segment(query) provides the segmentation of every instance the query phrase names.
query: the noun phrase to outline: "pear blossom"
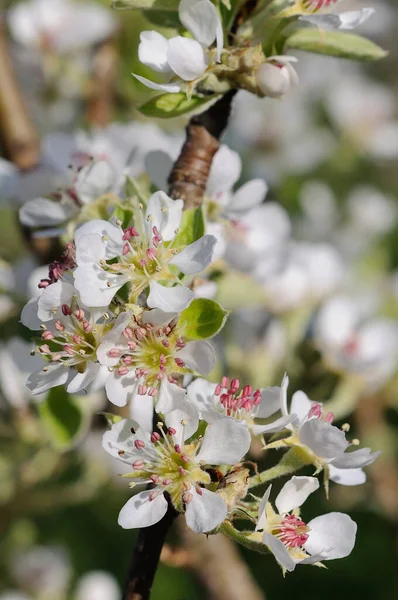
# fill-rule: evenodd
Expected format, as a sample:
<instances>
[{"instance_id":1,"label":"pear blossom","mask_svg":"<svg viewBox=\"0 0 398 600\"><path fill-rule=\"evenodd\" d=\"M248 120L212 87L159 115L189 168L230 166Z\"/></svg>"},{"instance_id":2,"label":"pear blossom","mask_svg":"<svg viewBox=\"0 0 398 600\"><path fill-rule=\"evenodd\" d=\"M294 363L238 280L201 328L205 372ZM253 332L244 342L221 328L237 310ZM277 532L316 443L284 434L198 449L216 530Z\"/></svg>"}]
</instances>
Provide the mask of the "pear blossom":
<instances>
[{"instance_id":1,"label":"pear blossom","mask_svg":"<svg viewBox=\"0 0 398 600\"><path fill-rule=\"evenodd\" d=\"M143 425L152 423L154 398L157 400L156 407L157 412L169 412L175 408L175 402L184 402L185 392L177 385L176 376L195 373L208 374L215 366L215 355L211 344L204 340L186 342L178 331L178 313L166 313L158 308L149 311L145 311L139 316L133 316L131 312L122 312L116 320L112 328L103 338L97 350L97 357L101 365L109 368L110 372L105 383L105 389L110 402L122 406L130 401L130 413L133 419Z\"/></svg>"},{"instance_id":2,"label":"pear blossom","mask_svg":"<svg viewBox=\"0 0 398 600\"><path fill-rule=\"evenodd\" d=\"M258 517L255 533L251 535L254 539L261 538L262 542L267 545L284 571L293 571L297 564L318 564L325 560L332 560L348 556L353 549L355 542L357 527L356 523L345 513L333 512L317 517L306 524L301 518L299 509L306 500L308 496L319 488L319 481L313 477L298 477L294 476L284 485L275 500L276 511L269 501L272 486L268 487L259 505Z\"/></svg>"},{"instance_id":3,"label":"pear blossom","mask_svg":"<svg viewBox=\"0 0 398 600\"><path fill-rule=\"evenodd\" d=\"M258 68L255 75L257 85L261 93L266 97L277 98L283 96L299 83L298 75L291 63L297 62L297 58L293 56L284 55L282 56L271 56Z\"/></svg>"},{"instance_id":4,"label":"pear blossom","mask_svg":"<svg viewBox=\"0 0 398 600\"><path fill-rule=\"evenodd\" d=\"M26 384L33 394L41 394L53 387L68 383L67 391L73 394L87 389L94 391L102 388L109 371L97 361L96 351L105 333L110 329L109 316L103 309L89 310L82 304L72 284L64 280L60 280L45 288L39 297L29 302L22 313L21 318L24 325L35 330L42 329L41 340L38 346L38 352L46 361L45 366L28 377Z\"/></svg>"},{"instance_id":5,"label":"pear blossom","mask_svg":"<svg viewBox=\"0 0 398 600\"><path fill-rule=\"evenodd\" d=\"M94 598L97 600L119 600L121 595L121 590L115 578L109 572L97 570L85 573L78 581L75 592L75 600L90 600Z\"/></svg>"},{"instance_id":6,"label":"pear blossom","mask_svg":"<svg viewBox=\"0 0 398 600\"><path fill-rule=\"evenodd\" d=\"M116 23L111 12L97 3L88 1L78 2L71 0L25 0L11 7L8 13L8 23L11 34L17 42L31 49L48 50L62 54L70 53L95 44L109 37L115 32ZM89 22L91 27L86 27Z\"/></svg>"},{"instance_id":7,"label":"pear blossom","mask_svg":"<svg viewBox=\"0 0 398 600\"><path fill-rule=\"evenodd\" d=\"M226 417L235 419L244 423L255 436L280 431L295 419L295 415L286 415L266 424L261 424L261 419L267 419L281 409L281 395L285 393L283 386L288 385L285 377L282 387L271 387L253 390L252 386L246 385L241 389L239 379L230 380L224 376L220 384L213 384L202 378L198 378L187 387L188 400L195 406L199 413L201 418L210 423Z\"/></svg>"},{"instance_id":8,"label":"pear blossom","mask_svg":"<svg viewBox=\"0 0 398 600\"><path fill-rule=\"evenodd\" d=\"M227 505L221 496L207 487L211 482L210 474L205 470L206 465L234 465L239 462L248 450L250 445L250 436L246 427L232 419L222 419L208 426L202 438L197 438L187 445L186 440L195 433L199 418L186 418L182 411L176 410L166 414L166 426L159 425L160 431L146 431L130 420L123 420L113 425L111 430L105 433L103 439L103 447L108 453L133 467L133 472L124 476L131 477L133 484L153 483L153 488L134 495L121 510L118 521L120 526L126 529L148 527L160 521L168 509L167 495L177 512L184 512L187 526L197 533L208 532L218 527L227 516Z\"/></svg>"},{"instance_id":9,"label":"pear blossom","mask_svg":"<svg viewBox=\"0 0 398 600\"><path fill-rule=\"evenodd\" d=\"M26 380L31 373L42 367L42 359L38 356L31 356L32 345L21 338L14 337L0 344L0 386L1 394L9 406L18 410L25 409L30 399L30 393L25 384Z\"/></svg>"},{"instance_id":10,"label":"pear blossom","mask_svg":"<svg viewBox=\"0 0 398 600\"><path fill-rule=\"evenodd\" d=\"M339 13L335 12L323 12L316 14L319 10L332 8L338 0L299 0L298 5L298 12L302 6L303 13L299 19L327 30L351 30L361 25L369 19L374 14L375 9L367 7L357 10L351 10Z\"/></svg>"},{"instance_id":11,"label":"pear blossom","mask_svg":"<svg viewBox=\"0 0 398 600\"><path fill-rule=\"evenodd\" d=\"M180 21L188 31L192 34L194 39L180 36L175 36L168 40L161 34L155 31L141 31L138 52L139 59L142 63L157 72L167 74L173 78L172 83L158 84L134 73L136 79L151 89L175 93L181 90L185 82L194 82L203 76L214 60L220 61L223 44L223 29L217 10L210 0L181 0L178 13ZM209 49L216 40L216 50Z\"/></svg>"},{"instance_id":12,"label":"pear blossom","mask_svg":"<svg viewBox=\"0 0 398 600\"><path fill-rule=\"evenodd\" d=\"M287 406L287 391L288 379L285 375L281 388L283 392L281 396L282 401L281 410L284 417L295 415L294 420L286 425L286 429L290 430L290 435L283 439L267 444L267 448L294 447L299 447L305 451L309 463L314 464L318 470L325 469L325 482L329 479L343 485L358 485L367 480L362 468L373 463L381 452L371 452L370 448L363 448L349 452L345 452L351 444L347 441L344 431L331 424L335 416L331 413L323 414L322 403L312 402L304 392L298 391L293 394L290 411Z\"/></svg>"},{"instance_id":13,"label":"pear blossom","mask_svg":"<svg viewBox=\"0 0 398 600\"><path fill-rule=\"evenodd\" d=\"M77 268L74 272L75 285L84 304L94 307L108 305L121 287L126 283L130 283L129 302L135 303L143 291L149 286L149 294L146 302L150 308L158 307L167 312L180 311L187 306L194 297L194 293L182 284L178 276L179 271L189 275L203 271L210 264L216 239L210 235L206 235L182 250L173 247L173 241L181 221L183 201L170 199L164 192L157 192L149 199L144 217L142 208L137 209L134 225L124 229L106 221L94 220L77 229L75 237ZM162 283L172 283L176 287L165 287ZM118 261L106 262L114 258Z\"/></svg>"},{"instance_id":14,"label":"pear blossom","mask_svg":"<svg viewBox=\"0 0 398 600\"><path fill-rule=\"evenodd\" d=\"M314 341L323 354L325 362L335 370L356 375L372 390L379 389L394 373L398 363L398 323L392 319L379 317L370 318L367 310L362 307L360 301L348 296L340 294L333 297L324 304L319 311L314 324Z\"/></svg>"}]
</instances>

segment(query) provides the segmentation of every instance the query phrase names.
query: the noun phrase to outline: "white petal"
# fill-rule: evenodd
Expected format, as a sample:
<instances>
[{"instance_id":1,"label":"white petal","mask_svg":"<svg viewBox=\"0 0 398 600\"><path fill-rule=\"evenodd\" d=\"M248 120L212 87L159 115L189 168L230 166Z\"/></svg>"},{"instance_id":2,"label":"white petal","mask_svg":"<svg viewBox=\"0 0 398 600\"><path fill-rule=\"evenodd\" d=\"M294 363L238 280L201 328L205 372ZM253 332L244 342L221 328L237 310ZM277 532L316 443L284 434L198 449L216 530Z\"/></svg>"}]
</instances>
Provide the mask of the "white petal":
<instances>
[{"instance_id":1,"label":"white petal","mask_svg":"<svg viewBox=\"0 0 398 600\"><path fill-rule=\"evenodd\" d=\"M269 498L271 493L272 485L269 485L265 491L263 496L259 504L258 513L258 517L255 529L255 531L261 530L266 528L267 524L267 520L266 509Z\"/></svg>"},{"instance_id":2,"label":"white petal","mask_svg":"<svg viewBox=\"0 0 398 600\"><path fill-rule=\"evenodd\" d=\"M163 413L167 413L174 410L178 409L185 405L186 400L185 395L186 393L184 389L170 382L165 378L162 382L159 395L157 399L156 408L157 412Z\"/></svg>"},{"instance_id":3,"label":"white petal","mask_svg":"<svg viewBox=\"0 0 398 600\"><path fill-rule=\"evenodd\" d=\"M289 379L286 373L285 374L282 381L280 391L280 395L281 411L283 415L287 415L289 414L287 406L287 390L289 383Z\"/></svg>"},{"instance_id":4,"label":"white petal","mask_svg":"<svg viewBox=\"0 0 398 600\"><path fill-rule=\"evenodd\" d=\"M206 375L212 371L216 362L216 358L213 346L209 342L201 340L203 341L198 341L188 342L185 347L178 352L178 357L182 359L187 366L194 371L203 375Z\"/></svg>"},{"instance_id":5,"label":"white petal","mask_svg":"<svg viewBox=\"0 0 398 600\"><path fill-rule=\"evenodd\" d=\"M345 450L349 444L345 438L345 433L327 422L323 422L318 419L311 419L302 426L299 434L300 442L307 445L317 456L326 459L331 459L341 455Z\"/></svg>"},{"instance_id":6,"label":"white petal","mask_svg":"<svg viewBox=\"0 0 398 600\"><path fill-rule=\"evenodd\" d=\"M174 257L169 263L179 268L182 273L187 274L194 274L199 273L205 269L210 264L212 260L214 248L218 240L213 235L205 235L185 248L185 249Z\"/></svg>"},{"instance_id":7,"label":"white petal","mask_svg":"<svg viewBox=\"0 0 398 600\"><path fill-rule=\"evenodd\" d=\"M337 468L330 464L328 465L329 473L329 479L338 484L342 485L351 486L364 484L366 480L366 474L361 468L343 469Z\"/></svg>"},{"instance_id":8,"label":"white petal","mask_svg":"<svg viewBox=\"0 0 398 600\"><path fill-rule=\"evenodd\" d=\"M319 482L317 478L303 476L299 477L293 476L282 488L275 501L275 504L280 514L284 514L302 506L311 493L315 492L319 487Z\"/></svg>"},{"instance_id":9,"label":"white petal","mask_svg":"<svg viewBox=\"0 0 398 600\"><path fill-rule=\"evenodd\" d=\"M173 437L174 442L182 446L184 442L188 439L197 431L199 423L199 416L194 406L190 405L184 397L184 400L179 407L169 412L165 416L165 421L168 427L175 429L176 433ZM177 403L175 403L176 407Z\"/></svg>"},{"instance_id":10,"label":"white petal","mask_svg":"<svg viewBox=\"0 0 398 600\"><path fill-rule=\"evenodd\" d=\"M355 544L357 525L348 515L342 513L335 512L317 517L308 523L310 530L309 537L304 545L304 549L312 555L321 555L323 560L328 560L347 557L350 554Z\"/></svg>"},{"instance_id":11,"label":"white petal","mask_svg":"<svg viewBox=\"0 0 398 600\"><path fill-rule=\"evenodd\" d=\"M216 384L211 383L205 379L201 378L197 378L196 380L187 387L187 393L189 401L196 407L199 412L204 411L214 411L213 395L216 388Z\"/></svg>"},{"instance_id":12,"label":"white petal","mask_svg":"<svg viewBox=\"0 0 398 600\"><path fill-rule=\"evenodd\" d=\"M123 529L141 528L148 527L160 521L167 512L168 504L162 492L154 500L150 501L149 498L151 491L145 491L139 493L131 498L123 507L119 514L118 523Z\"/></svg>"},{"instance_id":13,"label":"white petal","mask_svg":"<svg viewBox=\"0 0 398 600\"><path fill-rule=\"evenodd\" d=\"M125 406L135 392L137 385L137 380L134 373L123 376L118 375L116 370L109 375L109 376L106 382L105 387L106 393L109 400L111 402L117 406Z\"/></svg>"},{"instance_id":14,"label":"white petal","mask_svg":"<svg viewBox=\"0 0 398 600\"><path fill-rule=\"evenodd\" d=\"M157 328L163 327L168 324L177 317L177 312L165 312L160 309L155 308L151 310L143 312L142 321L145 323L150 324Z\"/></svg>"},{"instance_id":15,"label":"white petal","mask_svg":"<svg viewBox=\"0 0 398 600\"><path fill-rule=\"evenodd\" d=\"M215 40L220 21L216 8L209 0L181 0L179 7L179 18L182 24L190 31L197 41L208 48Z\"/></svg>"},{"instance_id":16,"label":"white petal","mask_svg":"<svg viewBox=\"0 0 398 600\"><path fill-rule=\"evenodd\" d=\"M151 196L148 202L146 210L146 216L148 224L148 237L152 238L153 234L152 229L155 225L160 233L164 241L170 241L175 238L177 228L179 228L182 216L183 206L183 200L173 200L162 191L158 191Z\"/></svg>"},{"instance_id":17,"label":"white petal","mask_svg":"<svg viewBox=\"0 0 398 600\"><path fill-rule=\"evenodd\" d=\"M154 90L158 91L162 91L170 93L177 93L181 90L181 85L176 83L162 84L156 83L151 81L146 78L133 73L132 75L139 81L144 85Z\"/></svg>"},{"instance_id":18,"label":"white petal","mask_svg":"<svg viewBox=\"0 0 398 600\"><path fill-rule=\"evenodd\" d=\"M261 389L261 403L258 408L256 416L259 418L267 418L269 417L279 410L281 410L281 387L275 386Z\"/></svg>"},{"instance_id":19,"label":"white petal","mask_svg":"<svg viewBox=\"0 0 398 600\"><path fill-rule=\"evenodd\" d=\"M367 466L373 463L381 453L380 451L372 453L370 448L362 448L352 452L346 452L342 455L332 461L334 466L341 469L348 468L350 469L355 468L359 468Z\"/></svg>"},{"instance_id":20,"label":"white petal","mask_svg":"<svg viewBox=\"0 0 398 600\"><path fill-rule=\"evenodd\" d=\"M376 10L372 8L362 8L364 9L333 14L334 13L325 14L300 16L299 19L320 27L326 29L332 29L348 30L356 28L370 18L370 17Z\"/></svg>"},{"instance_id":21,"label":"white petal","mask_svg":"<svg viewBox=\"0 0 398 600\"><path fill-rule=\"evenodd\" d=\"M54 309L61 307L62 304L70 304L73 296L76 292L71 284L64 280L59 280L44 289L38 299L38 317L43 322L51 321L54 317Z\"/></svg>"},{"instance_id":22,"label":"white petal","mask_svg":"<svg viewBox=\"0 0 398 600\"><path fill-rule=\"evenodd\" d=\"M83 237L87 235L98 235L101 239L105 249L105 259L111 259L121 255L124 242L122 239L123 233L120 227L118 227L107 221L98 219L94 219L83 225L78 228L75 233L75 243L77 250ZM98 257L103 258L102 254Z\"/></svg>"},{"instance_id":23,"label":"white petal","mask_svg":"<svg viewBox=\"0 0 398 600\"><path fill-rule=\"evenodd\" d=\"M139 61L158 72L170 72L170 68L167 59L168 40L161 34L155 31L142 31L140 35L140 43L138 49Z\"/></svg>"},{"instance_id":24,"label":"white petal","mask_svg":"<svg viewBox=\"0 0 398 600\"><path fill-rule=\"evenodd\" d=\"M122 335L122 333L129 323L131 318L131 312L122 312L117 318L112 328L102 339L102 341L97 350L97 358L101 364L110 367L116 366L120 359L120 355L124 353L128 347L126 339ZM117 348L121 351L119 357L112 357L107 353L113 348Z\"/></svg>"},{"instance_id":25,"label":"white petal","mask_svg":"<svg viewBox=\"0 0 398 600\"><path fill-rule=\"evenodd\" d=\"M206 71L208 64L206 55L200 43L193 39L177 36L169 40L167 56L168 62L173 71L182 79L186 81L190 81L194 80Z\"/></svg>"},{"instance_id":26,"label":"white petal","mask_svg":"<svg viewBox=\"0 0 398 600\"><path fill-rule=\"evenodd\" d=\"M108 306L117 292L128 280L128 276L116 275L111 275L95 264L89 264L77 267L74 273L75 286L79 293L82 301L86 306L93 307L101 307Z\"/></svg>"},{"instance_id":27,"label":"white petal","mask_svg":"<svg viewBox=\"0 0 398 600\"><path fill-rule=\"evenodd\" d=\"M278 419L268 424L262 425L258 424L254 424L249 427L255 436L262 434L269 433L273 433L278 432L288 427L295 419L294 415L284 415Z\"/></svg>"},{"instance_id":28,"label":"white petal","mask_svg":"<svg viewBox=\"0 0 398 600\"><path fill-rule=\"evenodd\" d=\"M207 464L214 464L212 465L225 464L234 465L239 462L249 449L251 438L246 425L233 419L226 417L208 426L205 432L202 444L196 458L198 461L202 461Z\"/></svg>"},{"instance_id":29,"label":"white petal","mask_svg":"<svg viewBox=\"0 0 398 600\"><path fill-rule=\"evenodd\" d=\"M194 297L194 293L189 288L182 286L176 286L172 288L167 288L153 280L149 285L150 292L147 299L147 305L151 308L159 308L166 312L180 312L189 305Z\"/></svg>"},{"instance_id":30,"label":"white petal","mask_svg":"<svg viewBox=\"0 0 398 600\"><path fill-rule=\"evenodd\" d=\"M270 533L264 532L262 540L263 543L268 546L271 551L274 555L279 564L285 569L290 572L294 571L296 564L292 557L290 555L285 545L277 538Z\"/></svg>"},{"instance_id":31,"label":"white petal","mask_svg":"<svg viewBox=\"0 0 398 600\"><path fill-rule=\"evenodd\" d=\"M88 234L80 237L78 245L76 247L76 263L82 266L88 263L95 263L105 259L106 253L106 248L104 242L99 234L94 233L92 234Z\"/></svg>"},{"instance_id":32,"label":"white petal","mask_svg":"<svg viewBox=\"0 0 398 600\"><path fill-rule=\"evenodd\" d=\"M21 323L26 327L34 331L39 331L42 320L38 318L38 298L32 298L23 308L21 314Z\"/></svg>"},{"instance_id":33,"label":"white petal","mask_svg":"<svg viewBox=\"0 0 398 600\"><path fill-rule=\"evenodd\" d=\"M19 217L22 224L28 227L36 227L38 226L45 227L57 225L71 218L77 210L73 203L59 202L52 201L44 198L36 198L38 199L31 200L24 204L19 211Z\"/></svg>"},{"instance_id":34,"label":"white petal","mask_svg":"<svg viewBox=\"0 0 398 600\"><path fill-rule=\"evenodd\" d=\"M291 403L290 412L298 417L299 421L303 422L306 417L307 417L312 405L312 403L308 397L303 391L298 391L293 394Z\"/></svg>"},{"instance_id":35,"label":"white petal","mask_svg":"<svg viewBox=\"0 0 398 600\"><path fill-rule=\"evenodd\" d=\"M111 429L105 432L102 439L102 446L106 452L117 459L130 465L136 460L143 457L142 449L135 448L135 441L138 439L144 442L146 447L146 453L156 457L156 453L150 440L150 433L142 429L137 422L128 419L124 419L112 425Z\"/></svg>"},{"instance_id":36,"label":"white petal","mask_svg":"<svg viewBox=\"0 0 398 600\"><path fill-rule=\"evenodd\" d=\"M118 179L118 175L114 167L107 161L95 161L80 170L77 177L74 188L79 198L83 204L88 204L92 202L97 198L114 190Z\"/></svg>"},{"instance_id":37,"label":"white petal","mask_svg":"<svg viewBox=\"0 0 398 600\"><path fill-rule=\"evenodd\" d=\"M84 389L86 390L90 384L98 374L100 367L101 366L97 363L92 362L87 364L85 371L82 373L78 373L70 382L67 387L67 391L72 394L80 391Z\"/></svg>"},{"instance_id":38,"label":"white petal","mask_svg":"<svg viewBox=\"0 0 398 600\"><path fill-rule=\"evenodd\" d=\"M153 416L154 406L153 397L146 395L142 395L134 394L131 398L129 404L129 415L131 419L140 425L144 430L149 431L153 430Z\"/></svg>"},{"instance_id":39,"label":"white petal","mask_svg":"<svg viewBox=\"0 0 398 600\"><path fill-rule=\"evenodd\" d=\"M207 182L206 191L207 195L214 197L215 201L217 201L217 194L231 191L233 186L238 180L240 176L242 168L242 164L239 154L225 145L221 145L219 149L214 156L210 171L209 177Z\"/></svg>"},{"instance_id":40,"label":"white petal","mask_svg":"<svg viewBox=\"0 0 398 600\"><path fill-rule=\"evenodd\" d=\"M291 85L289 72L286 65L281 67L268 62L264 62L256 71L256 79L257 85L263 94L268 97L277 98L287 93L290 89Z\"/></svg>"},{"instance_id":41,"label":"white petal","mask_svg":"<svg viewBox=\"0 0 398 600\"><path fill-rule=\"evenodd\" d=\"M200 492L197 491L194 486L191 486L190 493L193 495L191 501L186 505L185 516L188 527L196 533L200 533L207 532L212 530L223 522L227 515L227 505L221 496L204 488L200 488Z\"/></svg>"},{"instance_id":42,"label":"white petal","mask_svg":"<svg viewBox=\"0 0 398 600\"><path fill-rule=\"evenodd\" d=\"M25 385L31 390L32 394L40 394L50 389L50 388L65 384L68 378L69 371L61 364L48 364L42 370L30 375Z\"/></svg>"},{"instance_id":43,"label":"white petal","mask_svg":"<svg viewBox=\"0 0 398 600\"><path fill-rule=\"evenodd\" d=\"M228 212L238 212L247 211L256 206L260 205L263 201L267 193L268 187L265 181L261 179L253 179L243 185L234 193L231 201L228 206Z\"/></svg>"}]
</instances>

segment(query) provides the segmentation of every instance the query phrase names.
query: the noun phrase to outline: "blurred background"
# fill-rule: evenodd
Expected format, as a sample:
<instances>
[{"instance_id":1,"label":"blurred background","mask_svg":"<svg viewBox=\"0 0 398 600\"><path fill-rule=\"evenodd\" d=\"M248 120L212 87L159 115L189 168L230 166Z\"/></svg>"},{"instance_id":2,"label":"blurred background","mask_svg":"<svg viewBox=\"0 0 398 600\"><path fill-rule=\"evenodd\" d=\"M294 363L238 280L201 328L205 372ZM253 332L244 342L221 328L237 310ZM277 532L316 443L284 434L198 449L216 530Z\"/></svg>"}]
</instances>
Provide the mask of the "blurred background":
<instances>
[{"instance_id":1,"label":"blurred background","mask_svg":"<svg viewBox=\"0 0 398 600\"><path fill-rule=\"evenodd\" d=\"M218 301L235 311L217 344L220 359L213 380L226 373L258 386L278 385L285 370L291 378L290 393L302 388L313 400L325 401L339 423L350 422L349 437L384 453L368 470L368 481L362 487L331 486L329 503L320 492L305 504L305 519L333 510L348 512L359 525L356 548L348 559L328 563L328 570L302 566L284 579L274 558L241 551L266 599L302 598L392 600L398 597L397 553L398 535L398 106L398 6L391 0L372 0L376 13L359 31L389 51L387 59L366 66L297 52L300 86L281 101L255 98L241 91L236 99L230 125L223 140L243 160L240 184L256 176L268 183L266 202L277 201L289 214L292 229L287 267L270 278L265 262L255 266L242 258L239 239L230 239L224 261L216 266L212 276ZM41 360L31 356L31 333L18 322L22 306L33 296L49 262L60 257L66 238L63 231L32 230L19 224L18 211L26 201L54 192L68 176L68 156L81 152L107 158L121 169L132 152L132 175L143 180L149 153L162 149L178 153L187 119L145 119L137 109L152 94L131 76L132 71L151 78L152 72L137 61L139 31L154 28L169 36L171 30L163 15L110 10L108 0L0 0L0 577L0 600L118 600L136 535L118 528L117 515L130 493L118 475L119 464L101 450L101 436L107 424L100 411L110 410L103 395L68 396L62 388L55 388L44 397L33 398L23 383ZM153 591L153 600L192 600L208 597L196 574L179 551L177 532L164 553ZM362 7L362 1L345 0L343 9ZM273 464L274 456L264 456L261 465ZM267 225L258 235L267 236Z\"/></svg>"}]
</instances>

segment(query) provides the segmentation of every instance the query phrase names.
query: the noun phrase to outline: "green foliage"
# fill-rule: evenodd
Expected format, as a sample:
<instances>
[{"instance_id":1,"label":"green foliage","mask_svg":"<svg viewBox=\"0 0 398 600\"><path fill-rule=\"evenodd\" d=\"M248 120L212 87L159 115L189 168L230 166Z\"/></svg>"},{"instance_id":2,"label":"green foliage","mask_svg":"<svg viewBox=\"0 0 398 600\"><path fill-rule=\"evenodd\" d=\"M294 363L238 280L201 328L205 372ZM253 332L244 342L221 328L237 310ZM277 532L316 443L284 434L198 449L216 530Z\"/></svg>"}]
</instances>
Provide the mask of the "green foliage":
<instances>
[{"instance_id":1,"label":"green foliage","mask_svg":"<svg viewBox=\"0 0 398 600\"><path fill-rule=\"evenodd\" d=\"M133 214L132 210L121 207L123 206L118 205L115 209L113 216L114 217L121 222L121 226L123 229L127 228L133 216Z\"/></svg>"},{"instance_id":2,"label":"green foliage","mask_svg":"<svg viewBox=\"0 0 398 600\"><path fill-rule=\"evenodd\" d=\"M148 10L143 12L144 17L152 24L158 27L167 27L177 29L181 27L181 22L180 24L178 13L173 11L161 10Z\"/></svg>"},{"instance_id":3,"label":"green foliage","mask_svg":"<svg viewBox=\"0 0 398 600\"><path fill-rule=\"evenodd\" d=\"M202 207L185 210L183 214L179 229L179 232L176 237L174 243L174 247L178 248L182 246L187 246L201 238L205 233L205 225Z\"/></svg>"},{"instance_id":4,"label":"green foliage","mask_svg":"<svg viewBox=\"0 0 398 600\"><path fill-rule=\"evenodd\" d=\"M217 334L223 327L226 321L228 314L218 303L212 300L203 298L199 298L193 300L189 306L182 312L178 323L178 327L180 334L189 339L198 340L210 338Z\"/></svg>"},{"instance_id":5,"label":"green foliage","mask_svg":"<svg viewBox=\"0 0 398 600\"><path fill-rule=\"evenodd\" d=\"M200 112L206 108L211 103L219 97L217 96L205 97L193 96L189 99L183 91L175 94L165 93L151 99L142 106L139 109L141 113L148 117L163 118L169 118L176 117L193 112Z\"/></svg>"},{"instance_id":6,"label":"green foliage","mask_svg":"<svg viewBox=\"0 0 398 600\"><path fill-rule=\"evenodd\" d=\"M83 409L81 399L67 393L64 387L57 387L50 390L46 399L38 405L39 416L45 433L53 445L59 449L66 450L74 444L84 431L85 427L88 423L88 416Z\"/></svg>"},{"instance_id":7,"label":"green foliage","mask_svg":"<svg viewBox=\"0 0 398 600\"><path fill-rule=\"evenodd\" d=\"M306 28L298 30L286 39L286 46L293 49L302 50L319 54L323 54L348 59L366 61L378 60L385 57L388 54L382 48L373 42L357 35L344 33L339 31L326 31L315 28Z\"/></svg>"}]
</instances>

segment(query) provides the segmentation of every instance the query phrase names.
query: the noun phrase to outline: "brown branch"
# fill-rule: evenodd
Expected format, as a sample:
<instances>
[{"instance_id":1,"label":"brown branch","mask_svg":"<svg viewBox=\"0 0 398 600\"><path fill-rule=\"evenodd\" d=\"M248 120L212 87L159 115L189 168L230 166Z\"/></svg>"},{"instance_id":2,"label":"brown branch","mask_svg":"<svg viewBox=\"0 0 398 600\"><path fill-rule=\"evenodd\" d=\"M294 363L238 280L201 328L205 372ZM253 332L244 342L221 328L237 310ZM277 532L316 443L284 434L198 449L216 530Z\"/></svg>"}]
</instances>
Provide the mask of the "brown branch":
<instances>
[{"instance_id":1,"label":"brown branch","mask_svg":"<svg viewBox=\"0 0 398 600\"><path fill-rule=\"evenodd\" d=\"M139 530L123 594L122 600L149 600L154 577L157 569L162 548L166 537L174 521L178 514L170 503L168 510L163 518L157 523L152 526L144 528Z\"/></svg>"},{"instance_id":2,"label":"brown branch","mask_svg":"<svg viewBox=\"0 0 398 600\"><path fill-rule=\"evenodd\" d=\"M39 163L40 155L40 145L38 137L30 118L17 82L9 51L5 23L0 20L0 132L10 159L18 168L26 170L34 167Z\"/></svg>"},{"instance_id":3,"label":"brown branch","mask_svg":"<svg viewBox=\"0 0 398 600\"><path fill-rule=\"evenodd\" d=\"M237 90L231 90L205 112L192 118L187 128L187 137L179 157L176 162L169 177L169 195L173 198L183 199L185 209L200 206L202 202L213 158L219 147L219 139L228 123L233 98Z\"/></svg>"},{"instance_id":4,"label":"brown branch","mask_svg":"<svg viewBox=\"0 0 398 600\"><path fill-rule=\"evenodd\" d=\"M209 594L209 600L265 600L265 595L253 580L251 573L235 545L232 541L220 534L209 536L195 534L187 528L184 519L177 520L180 534L186 550L192 558L191 566L194 571Z\"/></svg>"}]
</instances>

